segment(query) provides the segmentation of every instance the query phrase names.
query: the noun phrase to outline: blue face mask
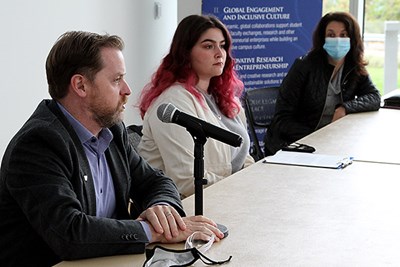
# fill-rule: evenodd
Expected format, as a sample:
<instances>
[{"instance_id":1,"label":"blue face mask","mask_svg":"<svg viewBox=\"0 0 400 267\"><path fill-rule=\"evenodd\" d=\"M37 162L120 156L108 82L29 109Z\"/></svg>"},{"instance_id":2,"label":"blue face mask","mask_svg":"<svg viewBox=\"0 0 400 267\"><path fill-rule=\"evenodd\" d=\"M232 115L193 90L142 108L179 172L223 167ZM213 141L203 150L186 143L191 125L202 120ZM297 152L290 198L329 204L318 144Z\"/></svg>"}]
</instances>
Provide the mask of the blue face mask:
<instances>
[{"instance_id":1,"label":"blue face mask","mask_svg":"<svg viewBox=\"0 0 400 267\"><path fill-rule=\"evenodd\" d=\"M325 43L323 47L330 57L331 57L335 60L339 60L346 56L350 49L350 38L346 37L336 37L334 38L328 37L325 38Z\"/></svg>"}]
</instances>

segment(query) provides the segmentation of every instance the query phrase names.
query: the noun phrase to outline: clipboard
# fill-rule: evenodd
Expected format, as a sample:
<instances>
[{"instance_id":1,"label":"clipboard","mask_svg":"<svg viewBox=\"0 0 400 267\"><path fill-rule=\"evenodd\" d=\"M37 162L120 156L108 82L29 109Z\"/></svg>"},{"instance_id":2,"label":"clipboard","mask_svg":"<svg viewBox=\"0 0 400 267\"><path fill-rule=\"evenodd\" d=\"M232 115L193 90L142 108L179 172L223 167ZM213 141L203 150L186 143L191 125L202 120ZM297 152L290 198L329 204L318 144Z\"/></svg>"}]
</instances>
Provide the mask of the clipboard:
<instances>
[{"instance_id":1,"label":"clipboard","mask_svg":"<svg viewBox=\"0 0 400 267\"><path fill-rule=\"evenodd\" d=\"M268 156L264 159L263 163L276 164L293 165L298 166L315 167L337 169L342 169L350 165L353 161L353 157L342 156L321 154L286 151L279 150L275 155Z\"/></svg>"}]
</instances>

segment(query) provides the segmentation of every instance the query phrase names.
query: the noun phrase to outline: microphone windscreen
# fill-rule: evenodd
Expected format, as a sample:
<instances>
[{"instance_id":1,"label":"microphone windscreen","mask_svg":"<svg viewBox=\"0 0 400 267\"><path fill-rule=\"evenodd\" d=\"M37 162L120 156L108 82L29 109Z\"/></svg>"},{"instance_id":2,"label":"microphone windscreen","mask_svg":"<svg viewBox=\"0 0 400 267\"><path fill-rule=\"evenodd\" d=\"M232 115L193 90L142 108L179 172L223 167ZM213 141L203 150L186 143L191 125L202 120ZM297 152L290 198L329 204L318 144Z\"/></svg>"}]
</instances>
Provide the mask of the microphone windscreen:
<instances>
[{"instance_id":1,"label":"microphone windscreen","mask_svg":"<svg viewBox=\"0 0 400 267\"><path fill-rule=\"evenodd\" d=\"M168 104L164 103L160 105L157 110L157 115L159 119L163 122L167 123L171 123L172 121L173 115L176 109L176 108L173 104L169 103Z\"/></svg>"}]
</instances>

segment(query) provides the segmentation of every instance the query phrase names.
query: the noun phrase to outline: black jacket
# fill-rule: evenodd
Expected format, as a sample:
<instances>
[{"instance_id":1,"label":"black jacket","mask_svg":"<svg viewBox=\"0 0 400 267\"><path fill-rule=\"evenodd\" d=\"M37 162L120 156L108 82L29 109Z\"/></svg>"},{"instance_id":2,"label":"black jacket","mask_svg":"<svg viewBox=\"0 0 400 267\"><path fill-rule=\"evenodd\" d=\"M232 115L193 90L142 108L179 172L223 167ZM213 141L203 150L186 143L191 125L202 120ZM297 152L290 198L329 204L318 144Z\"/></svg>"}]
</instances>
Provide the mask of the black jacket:
<instances>
[{"instance_id":1,"label":"black jacket","mask_svg":"<svg viewBox=\"0 0 400 267\"><path fill-rule=\"evenodd\" d=\"M334 67L328 63L326 56L315 56L307 55L296 60L281 84L277 100L275 114L271 124L265 136L265 151L266 155L271 155L284 146L300 139L316 130L316 128L322 114L325 103L329 81L333 71ZM357 77L355 73L353 65L346 59L342 75L341 87L342 93L342 105L346 110L346 114L369 111L377 111L380 107L380 94L368 76Z\"/></svg>"},{"instance_id":2,"label":"black jacket","mask_svg":"<svg viewBox=\"0 0 400 267\"><path fill-rule=\"evenodd\" d=\"M50 266L62 260L67 260L120 254L143 253L148 240L140 223L133 220L141 211L158 202L168 203L175 207L181 215L184 215L177 189L174 183L161 172L152 168L142 159L128 143L127 131L122 123L112 127L113 139L106 153L115 188L118 221L114 219L96 217L96 200L93 181L89 165L82 144L71 126L54 101L46 100L41 102L31 117L11 141L4 155L1 167L0 180L0 266ZM134 201L136 209L130 217L128 211L129 197Z\"/></svg>"}]
</instances>

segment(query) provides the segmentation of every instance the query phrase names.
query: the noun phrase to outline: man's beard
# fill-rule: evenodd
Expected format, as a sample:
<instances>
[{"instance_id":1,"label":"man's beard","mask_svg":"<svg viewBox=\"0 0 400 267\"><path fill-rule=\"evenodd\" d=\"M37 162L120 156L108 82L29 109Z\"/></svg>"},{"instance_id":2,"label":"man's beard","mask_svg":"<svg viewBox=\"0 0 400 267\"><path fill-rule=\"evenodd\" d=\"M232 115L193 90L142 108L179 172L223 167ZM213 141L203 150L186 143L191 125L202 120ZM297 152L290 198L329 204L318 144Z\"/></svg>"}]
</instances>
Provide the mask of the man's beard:
<instances>
[{"instance_id":1,"label":"man's beard","mask_svg":"<svg viewBox=\"0 0 400 267\"><path fill-rule=\"evenodd\" d=\"M93 118L102 128L109 128L118 123L122 121L123 117L123 114L122 105L118 105L115 109L105 108L104 106L94 104L96 105L92 106ZM122 104L126 104L126 100L124 100Z\"/></svg>"}]
</instances>

